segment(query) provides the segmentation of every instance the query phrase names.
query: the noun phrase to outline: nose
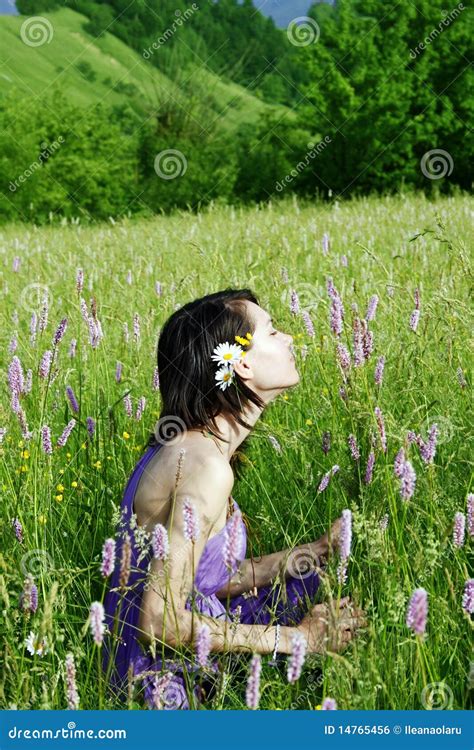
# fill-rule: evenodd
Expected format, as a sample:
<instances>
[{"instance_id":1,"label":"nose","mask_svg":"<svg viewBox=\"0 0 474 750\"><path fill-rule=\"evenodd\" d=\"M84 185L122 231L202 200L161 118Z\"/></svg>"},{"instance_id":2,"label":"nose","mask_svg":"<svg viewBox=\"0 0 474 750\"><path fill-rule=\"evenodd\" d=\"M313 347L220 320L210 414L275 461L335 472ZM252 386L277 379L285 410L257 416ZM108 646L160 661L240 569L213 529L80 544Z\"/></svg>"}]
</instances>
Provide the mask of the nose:
<instances>
[{"instance_id":1,"label":"nose","mask_svg":"<svg viewBox=\"0 0 474 750\"><path fill-rule=\"evenodd\" d=\"M288 340L288 346L291 354L294 354L293 337L291 334L286 334L286 336Z\"/></svg>"}]
</instances>

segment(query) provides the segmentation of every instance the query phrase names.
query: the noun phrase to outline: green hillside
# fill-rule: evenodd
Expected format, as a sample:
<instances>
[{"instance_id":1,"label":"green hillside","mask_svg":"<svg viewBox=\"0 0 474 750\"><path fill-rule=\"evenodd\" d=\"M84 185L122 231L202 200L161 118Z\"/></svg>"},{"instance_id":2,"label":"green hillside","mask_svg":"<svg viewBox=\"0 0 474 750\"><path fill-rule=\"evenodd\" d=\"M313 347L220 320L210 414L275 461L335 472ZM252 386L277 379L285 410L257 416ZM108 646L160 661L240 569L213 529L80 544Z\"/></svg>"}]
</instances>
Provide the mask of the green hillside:
<instances>
[{"instance_id":1,"label":"green hillside","mask_svg":"<svg viewBox=\"0 0 474 750\"><path fill-rule=\"evenodd\" d=\"M106 33L96 39L84 31L85 17L67 8L41 15L50 22L53 31L50 41L39 46L29 46L23 42L20 33L25 16L0 16L0 96L17 86L23 93L37 95L50 92L57 88L66 94L71 103L83 107L89 107L101 102L110 106L127 104L141 114L152 108L162 107L170 100L186 107L190 91L205 98L209 105L209 122L219 118L226 129L256 121L260 113L275 111L284 112L285 108L266 104L237 84L225 82L212 72L195 67L182 72L183 89L115 36Z\"/></svg>"}]
</instances>

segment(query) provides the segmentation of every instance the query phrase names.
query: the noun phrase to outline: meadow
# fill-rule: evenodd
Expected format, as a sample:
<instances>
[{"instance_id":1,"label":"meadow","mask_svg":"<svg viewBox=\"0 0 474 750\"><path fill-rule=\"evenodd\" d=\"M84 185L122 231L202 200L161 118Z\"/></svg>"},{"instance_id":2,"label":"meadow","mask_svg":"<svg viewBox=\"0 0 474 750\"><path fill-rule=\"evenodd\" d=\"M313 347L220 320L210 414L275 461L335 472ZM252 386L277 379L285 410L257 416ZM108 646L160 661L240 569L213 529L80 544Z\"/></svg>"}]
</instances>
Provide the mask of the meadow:
<instances>
[{"instance_id":1,"label":"meadow","mask_svg":"<svg viewBox=\"0 0 474 750\"><path fill-rule=\"evenodd\" d=\"M320 204L288 199L253 209L211 204L201 212L89 225L65 222L51 226L6 225L0 229L3 370L1 407L1 541L0 564L1 629L0 708L67 709L66 654L73 654L81 709L120 708L107 700L100 671L100 647L93 642L89 624L90 604L103 599L107 584L100 571L102 544L111 535L125 484L161 411L155 371L155 350L160 327L176 308L196 297L227 287L251 287L280 330L293 333L301 382L273 402L246 441L232 495L254 523L254 556L316 540L346 508L352 512L352 543L344 585L337 580L337 559L331 560L321 598L348 594L366 611L370 626L343 652L308 656L299 680L289 685L284 660L276 670L262 658L260 709L314 709L330 696L340 709L468 709L474 683L471 618L465 588L472 575L473 506L467 514L468 495L472 492L472 317L469 294L472 286L472 198L461 194L433 199L413 194ZM206 708L245 709L245 687L250 657L224 654L221 660L224 687ZM405 623L410 597L418 587L427 591L428 613L424 633L418 635ZM31 654L25 643L30 633L47 645L42 653ZM322 478L337 466L326 488L318 491ZM410 472L400 476L400 449ZM130 696L129 708L142 708L139 696ZM128 392L132 402L131 417L123 405ZM31 582L37 587L37 604L31 602Z\"/></svg>"}]
</instances>

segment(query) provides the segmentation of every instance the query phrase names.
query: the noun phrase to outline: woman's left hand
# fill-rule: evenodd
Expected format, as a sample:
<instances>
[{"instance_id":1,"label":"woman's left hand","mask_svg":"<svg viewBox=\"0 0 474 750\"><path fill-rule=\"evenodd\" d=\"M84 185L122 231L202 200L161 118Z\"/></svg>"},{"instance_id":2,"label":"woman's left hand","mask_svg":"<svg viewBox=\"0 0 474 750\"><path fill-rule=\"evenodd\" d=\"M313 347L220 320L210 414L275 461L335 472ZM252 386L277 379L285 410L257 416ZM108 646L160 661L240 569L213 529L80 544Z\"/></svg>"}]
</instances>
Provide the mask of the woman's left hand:
<instances>
[{"instance_id":1,"label":"woman's left hand","mask_svg":"<svg viewBox=\"0 0 474 750\"><path fill-rule=\"evenodd\" d=\"M327 531L315 544L319 555L324 558L329 556L338 550L339 546L340 537L342 521L342 517L340 517L331 525L330 534ZM331 544L329 544L329 535L331 538Z\"/></svg>"}]
</instances>

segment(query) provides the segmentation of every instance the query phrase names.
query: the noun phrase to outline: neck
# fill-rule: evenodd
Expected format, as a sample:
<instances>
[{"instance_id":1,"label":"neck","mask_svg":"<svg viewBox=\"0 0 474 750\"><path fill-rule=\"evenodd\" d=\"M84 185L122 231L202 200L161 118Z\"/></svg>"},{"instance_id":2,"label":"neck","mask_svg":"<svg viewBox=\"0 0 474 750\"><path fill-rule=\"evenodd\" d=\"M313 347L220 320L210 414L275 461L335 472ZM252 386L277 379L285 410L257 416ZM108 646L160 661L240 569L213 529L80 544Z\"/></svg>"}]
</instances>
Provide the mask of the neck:
<instances>
[{"instance_id":1,"label":"neck","mask_svg":"<svg viewBox=\"0 0 474 750\"><path fill-rule=\"evenodd\" d=\"M219 415L215 419L217 426L222 438L213 436L214 441L219 448L221 452L229 462L232 456L251 431L236 422L233 419L223 415ZM250 404L248 408L243 415L243 419L252 427L256 424L263 411L253 404Z\"/></svg>"}]
</instances>

